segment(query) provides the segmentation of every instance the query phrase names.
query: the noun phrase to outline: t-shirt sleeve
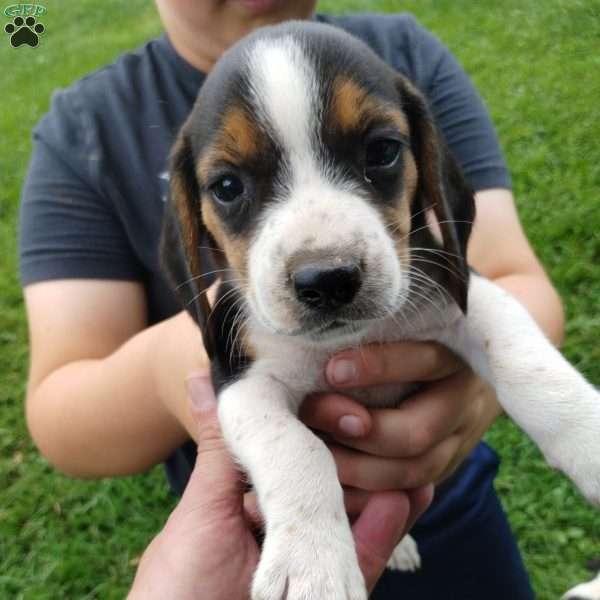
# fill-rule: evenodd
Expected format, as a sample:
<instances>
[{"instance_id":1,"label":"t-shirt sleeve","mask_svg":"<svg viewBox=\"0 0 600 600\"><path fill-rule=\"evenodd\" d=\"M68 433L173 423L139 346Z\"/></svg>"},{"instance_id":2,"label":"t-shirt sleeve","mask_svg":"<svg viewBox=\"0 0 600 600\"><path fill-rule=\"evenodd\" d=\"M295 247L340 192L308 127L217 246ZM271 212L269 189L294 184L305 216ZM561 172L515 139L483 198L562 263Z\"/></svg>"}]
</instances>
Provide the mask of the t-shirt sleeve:
<instances>
[{"instance_id":1,"label":"t-shirt sleeve","mask_svg":"<svg viewBox=\"0 0 600 600\"><path fill-rule=\"evenodd\" d=\"M511 188L511 179L500 146L496 132L486 107L470 79L448 49L432 34L424 29L413 20L411 47L411 63L409 67L413 74L416 84L427 97L435 119L449 147L461 166L469 182L476 191L496 187Z\"/></svg>"},{"instance_id":2,"label":"t-shirt sleeve","mask_svg":"<svg viewBox=\"0 0 600 600\"><path fill-rule=\"evenodd\" d=\"M33 151L21 195L19 234L19 250L21 281L23 285L45 280L81 278L90 278L139 280L143 277L142 268L130 245L110 199L104 196L98 183L98 162L102 160L101 149L95 140L93 117L83 110L81 97L77 89L54 93L49 113L42 118L33 132Z\"/></svg>"}]
</instances>

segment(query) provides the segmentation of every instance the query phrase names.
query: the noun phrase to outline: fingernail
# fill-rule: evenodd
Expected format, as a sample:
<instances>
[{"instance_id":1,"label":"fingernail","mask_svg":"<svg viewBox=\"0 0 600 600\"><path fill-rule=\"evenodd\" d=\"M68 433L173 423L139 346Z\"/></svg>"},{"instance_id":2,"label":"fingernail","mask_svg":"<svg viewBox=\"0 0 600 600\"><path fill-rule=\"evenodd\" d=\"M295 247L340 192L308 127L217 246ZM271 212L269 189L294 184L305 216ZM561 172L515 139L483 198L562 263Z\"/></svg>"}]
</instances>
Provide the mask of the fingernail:
<instances>
[{"instance_id":1,"label":"fingernail","mask_svg":"<svg viewBox=\"0 0 600 600\"><path fill-rule=\"evenodd\" d=\"M359 437L363 436L365 432L363 424L360 418L356 416L352 415L345 415L339 420L338 425L341 432L345 435L349 437Z\"/></svg>"},{"instance_id":2,"label":"fingernail","mask_svg":"<svg viewBox=\"0 0 600 600\"><path fill-rule=\"evenodd\" d=\"M330 366L328 375L332 384L346 384L351 382L357 377L357 370L354 361L346 359L334 360Z\"/></svg>"},{"instance_id":3,"label":"fingernail","mask_svg":"<svg viewBox=\"0 0 600 600\"><path fill-rule=\"evenodd\" d=\"M216 400L209 376L203 375L201 376L192 376L186 379L185 383L193 410L200 413L206 413L214 409L217 404Z\"/></svg>"}]
</instances>

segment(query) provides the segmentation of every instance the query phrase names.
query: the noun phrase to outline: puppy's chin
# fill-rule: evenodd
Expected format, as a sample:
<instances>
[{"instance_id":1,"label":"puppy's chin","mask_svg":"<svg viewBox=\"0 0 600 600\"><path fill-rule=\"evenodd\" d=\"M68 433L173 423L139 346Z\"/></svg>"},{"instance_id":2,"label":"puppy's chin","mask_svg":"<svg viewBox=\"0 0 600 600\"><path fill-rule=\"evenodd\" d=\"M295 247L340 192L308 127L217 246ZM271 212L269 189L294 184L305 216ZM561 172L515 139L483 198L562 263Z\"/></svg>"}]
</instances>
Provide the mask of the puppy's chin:
<instances>
[{"instance_id":1,"label":"puppy's chin","mask_svg":"<svg viewBox=\"0 0 600 600\"><path fill-rule=\"evenodd\" d=\"M333 315L329 317L316 317L312 319L293 319L293 325L286 327L267 315L257 313L253 310L253 319L258 328L278 337L288 338L301 345L336 348L358 344L369 337L373 331L382 329L386 322L395 320L394 314L404 305L404 298L401 298L395 307L382 310L369 314L362 314L360 318L341 317Z\"/></svg>"}]
</instances>

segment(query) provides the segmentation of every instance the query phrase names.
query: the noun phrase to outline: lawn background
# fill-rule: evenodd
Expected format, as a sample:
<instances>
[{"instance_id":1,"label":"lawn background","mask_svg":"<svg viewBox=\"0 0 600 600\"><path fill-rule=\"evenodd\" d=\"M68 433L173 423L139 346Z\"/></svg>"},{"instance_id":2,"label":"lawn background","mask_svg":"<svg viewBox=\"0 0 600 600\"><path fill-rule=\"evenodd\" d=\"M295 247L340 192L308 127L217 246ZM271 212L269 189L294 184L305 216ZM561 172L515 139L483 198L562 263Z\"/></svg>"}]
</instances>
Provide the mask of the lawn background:
<instances>
[{"instance_id":1,"label":"lawn background","mask_svg":"<svg viewBox=\"0 0 600 600\"><path fill-rule=\"evenodd\" d=\"M30 129L47 108L51 91L114 59L121 52L134 47L161 31L152 2L144 0L46 0L47 15L40 19L47 27L39 47L11 49L6 34L0 41L0 383L0 599L120 598L125 595L135 570L136 559L174 505L160 468L141 476L95 482L73 481L55 472L37 453L29 440L21 413L27 365L27 335L17 274L15 233L18 196L30 149ZM456 0L356 1L320 2L319 9L337 12L356 10L410 11L449 46L476 82L494 118L513 176L516 199L529 237L565 300L568 321L565 354L594 382L600 385L600 102L600 5L597 0ZM536 450L507 420L501 420L487 436L504 460L497 485L541 600L555 600L570 586L589 575L584 568L585 561L600 554L600 514L585 506L568 482L545 466Z\"/></svg>"}]
</instances>

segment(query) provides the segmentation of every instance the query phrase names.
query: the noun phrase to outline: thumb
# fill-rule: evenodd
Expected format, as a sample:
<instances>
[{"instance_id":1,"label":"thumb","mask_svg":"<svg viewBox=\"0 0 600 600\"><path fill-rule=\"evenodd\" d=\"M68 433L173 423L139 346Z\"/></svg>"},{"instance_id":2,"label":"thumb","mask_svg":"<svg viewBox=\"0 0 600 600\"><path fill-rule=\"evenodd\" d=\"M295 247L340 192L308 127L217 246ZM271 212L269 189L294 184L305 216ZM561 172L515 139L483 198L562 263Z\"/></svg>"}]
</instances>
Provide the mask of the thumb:
<instances>
[{"instance_id":1,"label":"thumb","mask_svg":"<svg viewBox=\"0 0 600 600\"><path fill-rule=\"evenodd\" d=\"M198 437L197 435L198 453L195 466L180 504L184 508L189 504L189 508L197 509L201 505L204 511L212 511L213 516L228 516L233 513L241 513L243 502L242 476L228 450L218 421L217 404L209 376L203 373L194 373L186 380L186 384L191 404L191 411L197 425Z\"/></svg>"},{"instance_id":2,"label":"thumb","mask_svg":"<svg viewBox=\"0 0 600 600\"><path fill-rule=\"evenodd\" d=\"M361 514L352 527L358 559L367 587L371 591L382 573L394 549L398 543L406 526L410 511L410 502L406 493L399 491L388 491L371 494L367 503Z\"/></svg>"}]
</instances>

